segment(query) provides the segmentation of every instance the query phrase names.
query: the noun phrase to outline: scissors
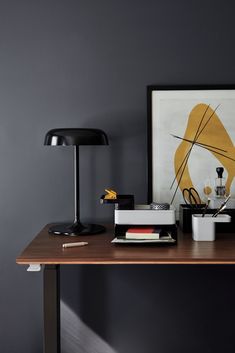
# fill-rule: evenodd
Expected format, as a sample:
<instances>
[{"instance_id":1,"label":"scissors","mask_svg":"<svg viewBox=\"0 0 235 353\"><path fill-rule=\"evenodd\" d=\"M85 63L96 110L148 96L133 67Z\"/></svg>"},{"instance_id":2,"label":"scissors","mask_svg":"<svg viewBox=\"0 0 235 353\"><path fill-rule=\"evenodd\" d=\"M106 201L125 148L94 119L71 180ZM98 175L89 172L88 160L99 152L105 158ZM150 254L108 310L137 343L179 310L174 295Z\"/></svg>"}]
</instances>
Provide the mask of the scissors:
<instances>
[{"instance_id":1,"label":"scissors","mask_svg":"<svg viewBox=\"0 0 235 353\"><path fill-rule=\"evenodd\" d=\"M190 205L191 208L198 207L201 203L201 199L198 193L195 188L191 187L192 188L184 188L182 192L184 200L186 205Z\"/></svg>"}]
</instances>

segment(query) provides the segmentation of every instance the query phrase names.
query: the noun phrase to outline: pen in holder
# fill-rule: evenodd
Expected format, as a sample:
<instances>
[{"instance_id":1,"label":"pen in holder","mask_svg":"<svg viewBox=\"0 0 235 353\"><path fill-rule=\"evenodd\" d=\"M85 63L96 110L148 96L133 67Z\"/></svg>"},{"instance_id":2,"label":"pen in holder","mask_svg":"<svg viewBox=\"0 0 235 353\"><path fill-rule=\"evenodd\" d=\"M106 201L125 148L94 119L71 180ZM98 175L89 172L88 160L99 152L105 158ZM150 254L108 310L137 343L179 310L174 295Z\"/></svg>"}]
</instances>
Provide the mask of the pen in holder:
<instances>
[{"instance_id":1,"label":"pen in holder","mask_svg":"<svg viewBox=\"0 0 235 353\"><path fill-rule=\"evenodd\" d=\"M193 214L192 217L192 232L193 240L198 241L214 241L215 239L215 223L221 223L230 222L231 220L231 216L225 214L221 214L214 218L212 214L205 214L204 218L201 214Z\"/></svg>"}]
</instances>

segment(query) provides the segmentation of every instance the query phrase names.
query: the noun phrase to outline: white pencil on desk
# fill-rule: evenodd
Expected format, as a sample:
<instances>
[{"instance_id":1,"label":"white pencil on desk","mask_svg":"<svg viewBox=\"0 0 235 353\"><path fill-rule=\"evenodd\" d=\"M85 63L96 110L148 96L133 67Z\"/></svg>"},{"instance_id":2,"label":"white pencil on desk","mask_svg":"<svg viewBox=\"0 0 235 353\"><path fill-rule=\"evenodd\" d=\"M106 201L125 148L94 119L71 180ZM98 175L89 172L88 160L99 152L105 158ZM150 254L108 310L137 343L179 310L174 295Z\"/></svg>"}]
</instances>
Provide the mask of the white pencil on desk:
<instances>
[{"instance_id":1,"label":"white pencil on desk","mask_svg":"<svg viewBox=\"0 0 235 353\"><path fill-rule=\"evenodd\" d=\"M75 242L73 243L66 243L62 245L63 248L78 247L88 245L88 242Z\"/></svg>"}]
</instances>

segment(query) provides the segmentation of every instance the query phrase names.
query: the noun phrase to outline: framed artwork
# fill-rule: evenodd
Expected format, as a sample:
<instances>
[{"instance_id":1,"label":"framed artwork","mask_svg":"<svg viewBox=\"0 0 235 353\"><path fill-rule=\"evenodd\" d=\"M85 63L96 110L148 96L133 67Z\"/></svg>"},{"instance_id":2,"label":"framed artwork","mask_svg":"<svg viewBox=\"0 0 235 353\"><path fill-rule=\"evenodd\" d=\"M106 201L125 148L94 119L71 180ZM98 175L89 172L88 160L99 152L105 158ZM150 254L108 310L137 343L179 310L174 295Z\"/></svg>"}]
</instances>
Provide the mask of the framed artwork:
<instances>
[{"instance_id":1,"label":"framed artwork","mask_svg":"<svg viewBox=\"0 0 235 353\"><path fill-rule=\"evenodd\" d=\"M148 127L148 201L167 202L174 205L178 211L179 204L184 203L182 193L184 188L195 188L200 196L201 200L205 202L208 197L214 195L215 181L217 177L216 167L224 167L223 175L227 194L235 195L235 146L235 86L178 86L174 87L158 86L148 86L147 91Z\"/></svg>"}]
</instances>

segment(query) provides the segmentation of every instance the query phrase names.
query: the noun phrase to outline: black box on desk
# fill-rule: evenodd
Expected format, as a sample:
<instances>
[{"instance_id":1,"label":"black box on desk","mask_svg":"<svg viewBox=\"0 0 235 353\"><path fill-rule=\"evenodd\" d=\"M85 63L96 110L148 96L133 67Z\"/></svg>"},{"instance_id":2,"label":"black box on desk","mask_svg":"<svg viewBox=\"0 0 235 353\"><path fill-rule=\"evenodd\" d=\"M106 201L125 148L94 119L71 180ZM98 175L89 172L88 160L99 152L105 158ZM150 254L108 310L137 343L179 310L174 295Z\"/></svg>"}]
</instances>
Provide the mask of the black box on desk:
<instances>
[{"instance_id":1,"label":"black box on desk","mask_svg":"<svg viewBox=\"0 0 235 353\"><path fill-rule=\"evenodd\" d=\"M192 214L200 214L202 213L205 206L206 205L198 205L200 206L194 208L189 205L184 204L180 204L179 209L179 225L183 232L189 233L192 232ZM225 233L234 232L235 230L235 209L228 209L230 208L223 210L222 214L227 214L231 216L231 222L229 223L217 223L216 226L216 231L219 232ZM208 209L207 212L209 214L214 214L216 211L216 209Z\"/></svg>"}]
</instances>

